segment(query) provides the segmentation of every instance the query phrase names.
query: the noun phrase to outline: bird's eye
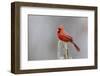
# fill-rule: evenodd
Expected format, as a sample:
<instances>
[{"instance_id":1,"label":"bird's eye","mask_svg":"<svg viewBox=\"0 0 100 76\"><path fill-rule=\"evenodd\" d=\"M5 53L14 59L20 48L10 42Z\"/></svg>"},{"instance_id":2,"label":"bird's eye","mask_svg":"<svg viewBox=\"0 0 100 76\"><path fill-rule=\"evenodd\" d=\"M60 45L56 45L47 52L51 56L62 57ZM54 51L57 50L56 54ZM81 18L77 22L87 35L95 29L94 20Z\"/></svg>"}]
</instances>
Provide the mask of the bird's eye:
<instances>
[{"instance_id":1,"label":"bird's eye","mask_svg":"<svg viewBox=\"0 0 100 76\"><path fill-rule=\"evenodd\" d=\"M60 33L61 29L59 27L58 29L58 33Z\"/></svg>"},{"instance_id":2,"label":"bird's eye","mask_svg":"<svg viewBox=\"0 0 100 76\"><path fill-rule=\"evenodd\" d=\"M61 30L59 27L58 30Z\"/></svg>"}]
</instances>

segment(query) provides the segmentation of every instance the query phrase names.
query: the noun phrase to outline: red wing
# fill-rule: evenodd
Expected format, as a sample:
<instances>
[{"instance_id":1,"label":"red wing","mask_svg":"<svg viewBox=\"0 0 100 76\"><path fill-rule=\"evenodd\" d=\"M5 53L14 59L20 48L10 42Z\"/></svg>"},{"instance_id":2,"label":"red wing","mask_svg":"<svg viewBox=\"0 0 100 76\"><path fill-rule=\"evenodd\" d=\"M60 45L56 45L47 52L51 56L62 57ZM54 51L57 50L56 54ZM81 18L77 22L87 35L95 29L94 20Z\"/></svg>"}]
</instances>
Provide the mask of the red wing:
<instances>
[{"instance_id":1,"label":"red wing","mask_svg":"<svg viewBox=\"0 0 100 76\"><path fill-rule=\"evenodd\" d=\"M70 40L72 40L72 38L69 34L64 32L64 34L62 34Z\"/></svg>"},{"instance_id":2,"label":"red wing","mask_svg":"<svg viewBox=\"0 0 100 76\"><path fill-rule=\"evenodd\" d=\"M63 41L68 42L72 40L66 36L62 35L59 35L59 39Z\"/></svg>"}]
</instances>

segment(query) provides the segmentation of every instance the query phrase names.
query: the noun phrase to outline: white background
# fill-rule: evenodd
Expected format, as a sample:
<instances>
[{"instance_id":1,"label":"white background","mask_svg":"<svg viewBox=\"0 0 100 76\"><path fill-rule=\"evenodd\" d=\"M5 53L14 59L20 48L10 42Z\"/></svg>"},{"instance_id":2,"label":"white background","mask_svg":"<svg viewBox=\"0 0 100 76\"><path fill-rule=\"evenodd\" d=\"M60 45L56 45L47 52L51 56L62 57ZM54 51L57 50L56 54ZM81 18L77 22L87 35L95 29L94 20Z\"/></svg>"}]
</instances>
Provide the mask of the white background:
<instances>
[{"instance_id":1,"label":"white background","mask_svg":"<svg viewBox=\"0 0 100 76\"><path fill-rule=\"evenodd\" d=\"M0 3L0 76L16 76L18 75L15 75L11 73L10 72L10 65L11 55L10 57L11 53L11 42L10 37L11 39L10 35L11 37L11 17L10 13L11 13L10 7L11 9L10 4L12 1L16 1L14 0L1 0ZM93 76L99 76L100 73L99 69L100 71L100 59L97 60L99 60L98 62L99 66L98 64L99 67L98 70L89 70L73 71L57 72L48 73L44 73L28 74L23 74L17 76L24 76L24 75L27 76L56 76L54 75L59 76L90 76L88 75ZM99 16L98 21L100 21L100 0L18 0L17 1L35 2L48 3L52 3L63 4L67 4L82 5L97 6L99 7L98 18ZM99 50L100 48L98 48L98 58L100 58L100 52ZM98 44L100 41L100 35L98 35ZM98 22L98 28L100 28L100 22ZM100 33L100 29L98 29L98 33ZM97 45L100 46L100 44Z\"/></svg>"}]
</instances>

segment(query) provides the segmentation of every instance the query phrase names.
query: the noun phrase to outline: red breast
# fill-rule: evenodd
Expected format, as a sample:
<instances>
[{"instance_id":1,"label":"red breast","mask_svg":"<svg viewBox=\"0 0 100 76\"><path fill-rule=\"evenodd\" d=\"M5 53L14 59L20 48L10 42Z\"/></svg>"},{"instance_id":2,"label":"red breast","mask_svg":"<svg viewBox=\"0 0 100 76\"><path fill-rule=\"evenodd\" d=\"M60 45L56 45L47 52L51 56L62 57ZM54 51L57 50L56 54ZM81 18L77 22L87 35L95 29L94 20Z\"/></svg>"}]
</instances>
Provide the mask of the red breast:
<instances>
[{"instance_id":1,"label":"red breast","mask_svg":"<svg viewBox=\"0 0 100 76\"><path fill-rule=\"evenodd\" d=\"M57 36L59 40L66 42L71 42L72 41L72 37L66 33L65 34L64 27L63 26L59 26L57 30Z\"/></svg>"}]
</instances>

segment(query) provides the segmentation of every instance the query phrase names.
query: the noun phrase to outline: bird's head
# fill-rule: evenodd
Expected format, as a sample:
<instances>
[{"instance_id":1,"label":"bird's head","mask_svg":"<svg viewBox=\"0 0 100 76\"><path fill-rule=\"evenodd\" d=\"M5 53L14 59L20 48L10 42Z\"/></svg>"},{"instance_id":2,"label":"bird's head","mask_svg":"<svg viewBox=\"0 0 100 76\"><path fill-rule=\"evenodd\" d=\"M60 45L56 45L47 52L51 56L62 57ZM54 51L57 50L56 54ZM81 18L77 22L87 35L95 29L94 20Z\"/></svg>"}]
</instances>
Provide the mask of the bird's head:
<instances>
[{"instance_id":1,"label":"bird's head","mask_svg":"<svg viewBox=\"0 0 100 76\"><path fill-rule=\"evenodd\" d=\"M57 31L59 34L61 30L62 32L64 29L64 25L60 25L57 29Z\"/></svg>"}]
</instances>

